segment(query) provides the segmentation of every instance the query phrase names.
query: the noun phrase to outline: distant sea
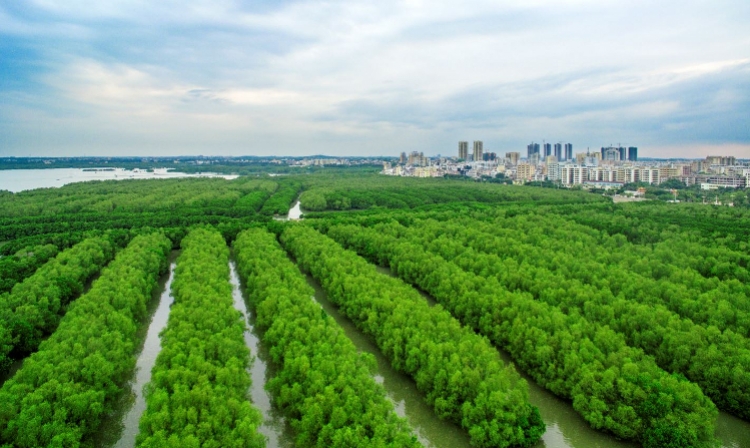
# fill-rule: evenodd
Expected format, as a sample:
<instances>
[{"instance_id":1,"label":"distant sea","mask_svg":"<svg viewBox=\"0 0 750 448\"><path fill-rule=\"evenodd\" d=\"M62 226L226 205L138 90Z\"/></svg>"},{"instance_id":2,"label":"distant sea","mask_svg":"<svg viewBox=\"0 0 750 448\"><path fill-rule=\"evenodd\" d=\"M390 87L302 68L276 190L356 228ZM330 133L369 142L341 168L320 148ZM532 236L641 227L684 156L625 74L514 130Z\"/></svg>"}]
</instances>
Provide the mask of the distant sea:
<instances>
[{"instance_id":1,"label":"distant sea","mask_svg":"<svg viewBox=\"0 0 750 448\"><path fill-rule=\"evenodd\" d=\"M99 169L62 168L58 169L0 170L0 189L15 192L40 188L60 187L66 184L96 180L154 179L190 177L221 177L227 179L235 179L238 175L227 175L215 173L208 173L192 174L159 170L152 172L141 170L130 170L105 168Z\"/></svg>"}]
</instances>

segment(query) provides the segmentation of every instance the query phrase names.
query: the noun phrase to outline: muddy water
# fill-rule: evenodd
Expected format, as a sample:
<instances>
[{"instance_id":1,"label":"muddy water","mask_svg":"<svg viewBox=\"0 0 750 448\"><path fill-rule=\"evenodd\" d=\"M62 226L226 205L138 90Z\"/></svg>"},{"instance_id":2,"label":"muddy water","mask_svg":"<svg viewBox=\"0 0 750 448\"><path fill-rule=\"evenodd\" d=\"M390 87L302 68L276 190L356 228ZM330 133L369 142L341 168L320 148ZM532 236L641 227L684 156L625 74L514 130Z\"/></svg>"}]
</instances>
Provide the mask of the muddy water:
<instances>
[{"instance_id":1,"label":"muddy water","mask_svg":"<svg viewBox=\"0 0 750 448\"><path fill-rule=\"evenodd\" d=\"M373 354L377 362L375 379L384 386L388 398L394 405L397 414L405 418L413 429L420 442L426 447L439 448L461 448L470 446L468 434L455 424L441 420L436 416L432 409L424 400L423 396L416 388L414 381L408 376L392 369L389 362L381 353L373 341L357 329L351 321L340 313L337 308L328 298L327 294L312 277L306 275L307 282L314 288L315 292L314 298L333 319L341 326L345 333L360 351Z\"/></svg>"},{"instance_id":2,"label":"muddy water","mask_svg":"<svg viewBox=\"0 0 750 448\"><path fill-rule=\"evenodd\" d=\"M249 325L244 334L245 343L255 358L249 369L252 382L250 394L253 405L260 410L263 416L263 422L258 431L267 437L267 448L289 448L294 447L292 430L283 417L272 405L271 398L264 386L272 370L268 364L268 357L267 352L260 342L259 337L253 326L254 318L249 313L242 295L239 277L236 270L235 261L230 261L230 281L232 285L233 300L235 308L241 312L245 321Z\"/></svg>"},{"instance_id":3,"label":"muddy water","mask_svg":"<svg viewBox=\"0 0 750 448\"><path fill-rule=\"evenodd\" d=\"M145 399L143 395L143 387L151 380L151 372L157 356L161 349L159 334L167 323L170 307L173 301L171 293L171 285L176 265L175 261L178 251L174 251L170 257L170 266L168 274L164 275L160 281L157 291L161 293L158 300L153 300L150 310L151 321L143 329L147 329L143 346L136 362L136 369L133 377L126 388L127 391L116 405L114 413L103 421L100 433L93 440L95 446L122 448L131 448L135 446L135 440L137 436L139 420L146 407Z\"/></svg>"},{"instance_id":4,"label":"muddy water","mask_svg":"<svg viewBox=\"0 0 750 448\"><path fill-rule=\"evenodd\" d=\"M592 429L582 417L574 411L570 402L558 397L537 385L531 377L521 373L529 385L529 399L531 403L539 408L542 417L547 427L546 431L541 440L533 448L633 448L639 445L620 441L611 436ZM388 267L377 266L377 271L385 275L396 277ZM436 303L435 299L425 292L416 288L431 306ZM502 359L505 363L514 364L509 355L502 350L498 350Z\"/></svg>"},{"instance_id":5,"label":"muddy water","mask_svg":"<svg viewBox=\"0 0 750 448\"><path fill-rule=\"evenodd\" d=\"M521 372L529 384L530 402L539 408L542 417L548 428L540 441L534 448L601 448L638 447L639 445L620 441L611 436L592 429L582 417L574 411L570 402L558 397L536 384L531 377ZM741 448L750 447L750 422L745 421L724 412L720 412L716 423L716 437L720 440L722 448ZM396 277L388 267L377 266L377 271L383 274ZM498 350L504 362L514 364L509 354L502 350ZM434 305L436 301L424 291L417 289L430 305Z\"/></svg>"}]
</instances>

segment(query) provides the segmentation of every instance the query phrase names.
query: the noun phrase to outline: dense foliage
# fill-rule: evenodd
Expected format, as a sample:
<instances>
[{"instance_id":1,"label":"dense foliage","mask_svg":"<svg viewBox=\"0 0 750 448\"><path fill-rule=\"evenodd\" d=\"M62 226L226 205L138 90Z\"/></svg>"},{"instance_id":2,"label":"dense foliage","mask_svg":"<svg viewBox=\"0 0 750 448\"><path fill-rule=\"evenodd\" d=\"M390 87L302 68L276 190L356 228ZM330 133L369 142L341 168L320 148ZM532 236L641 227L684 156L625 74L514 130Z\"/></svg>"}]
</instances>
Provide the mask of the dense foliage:
<instances>
[{"instance_id":1,"label":"dense foliage","mask_svg":"<svg viewBox=\"0 0 750 448\"><path fill-rule=\"evenodd\" d=\"M300 182L295 179L283 179L279 181L279 188L275 192L263 205L259 213L266 215L286 215L294 201L299 195L302 185Z\"/></svg>"},{"instance_id":2,"label":"dense foliage","mask_svg":"<svg viewBox=\"0 0 750 448\"><path fill-rule=\"evenodd\" d=\"M61 316L68 303L82 292L86 282L104 266L114 255L114 248L108 239L99 237L88 239L65 251L48 261L32 275L14 286L10 294L0 297L0 373L9 367L11 358L21 358L36 350L43 337L51 333L57 326Z\"/></svg>"},{"instance_id":3,"label":"dense foliage","mask_svg":"<svg viewBox=\"0 0 750 448\"><path fill-rule=\"evenodd\" d=\"M439 417L452 420L468 431L473 445L479 447L529 446L538 440L545 428L537 409L528 403L528 392L526 383L511 366L503 365L497 352L486 339L463 327L440 307L430 307L417 291L397 279L377 273L374 267L353 253L345 250L329 238L305 226L289 226L282 235L282 242L301 266L319 280L333 302L366 334L371 336L395 369L411 375Z\"/></svg>"},{"instance_id":4,"label":"dense foliage","mask_svg":"<svg viewBox=\"0 0 750 448\"><path fill-rule=\"evenodd\" d=\"M13 447L66 446L89 446L87 439L98 427L103 417L109 412L134 368L139 324L146 314L146 307L151 298L160 273L164 270L171 243L162 234L136 237L102 273L89 292L74 302L56 330L24 363L22 367L0 390L0 443Z\"/></svg>"},{"instance_id":5,"label":"dense foliage","mask_svg":"<svg viewBox=\"0 0 750 448\"><path fill-rule=\"evenodd\" d=\"M161 334L162 349L153 367L151 381L145 388L147 408L141 419L137 445L141 447L265 447L265 438L256 431L261 422L261 413L251 406L246 395L251 382L247 367L250 361L250 354L243 338L245 326L240 313L234 308L229 280L229 251L221 234L213 229L199 228L190 232L182 241L182 252L177 261L172 288L174 299L167 325Z\"/></svg>"},{"instance_id":6,"label":"dense foliage","mask_svg":"<svg viewBox=\"0 0 750 448\"><path fill-rule=\"evenodd\" d=\"M598 326L577 313L565 314L557 307L535 301L527 294L510 291L491 277L480 277L461 270L458 266L424 250L420 245L386 235L400 230L381 225L373 229L351 226L335 226L329 229L329 235L379 262L389 264L399 276L427 291L464 323L479 331L510 352L516 362L539 383L556 394L573 400L573 406L593 427L610 431L622 438L639 441L647 447L678 446L710 446L713 441L713 426L717 413L715 407L694 384L668 374L657 367L652 358L628 346L623 337L605 326ZM661 403L658 409L652 407L655 402Z\"/></svg>"},{"instance_id":7,"label":"dense foliage","mask_svg":"<svg viewBox=\"0 0 750 448\"><path fill-rule=\"evenodd\" d=\"M52 244L28 246L21 249L12 255L0 258L0 294L9 292L13 286L32 274L43 264L58 253L58 247Z\"/></svg>"},{"instance_id":8,"label":"dense foliage","mask_svg":"<svg viewBox=\"0 0 750 448\"><path fill-rule=\"evenodd\" d=\"M266 386L272 394L275 404L282 410L297 434L296 445L300 447L414 447L419 446L404 420L397 417L381 386L375 382L370 371L373 360L364 354L360 354L338 325L310 298L314 292L298 269L288 258L276 241L274 235L261 229L251 229L240 234L234 244L239 273L247 288L248 297L256 313L255 327L262 332L262 342L268 346L272 359L279 367Z\"/></svg>"},{"instance_id":9,"label":"dense foliage","mask_svg":"<svg viewBox=\"0 0 750 448\"><path fill-rule=\"evenodd\" d=\"M488 203L495 203L523 201L532 201L536 203L585 203L600 202L607 199L582 192L553 190L541 188L512 186L456 180L404 178L381 176L323 179L314 183L301 196L301 206L305 211L365 209L375 207L395 209L402 208L413 208L430 204L472 201Z\"/></svg>"},{"instance_id":10,"label":"dense foliage","mask_svg":"<svg viewBox=\"0 0 750 448\"><path fill-rule=\"evenodd\" d=\"M671 277L662 278L659 282L632 272L623 266L613 269L596 264L590 256L583 261L562 249L559 253L546 243L543 249L523 242L523 229L512 229L508 238L501 238L460 225L426 223L410 230L411 239L425 244L434 252L479 275L489 275L498 280L505 288L529 292L536 299L559 307L567 313L582 313L589 321L606 325L625 336L628 343L654 356L658 364L668 371L681 373L701 386L704 392L720 407L745 418L750 416L750 340L730 330L719 331L731 322L741 324L745 334L750 319L745 311L736 307L750 307L750 302L740 289L729 294L716 289L700 295L702 281L721 285L717 279L706 279L697 274L691 276L689 285L677 283L684 275L670 282ZM547 268L552 260L572 272ZM703 326L696 324L696 320L710 320L713 325ZM497 226L486 225L489 231L497 232ZM693 320L682 318L687 313ZM541 227L540 220L534 220Z\"/></svg>"}]
</instances>

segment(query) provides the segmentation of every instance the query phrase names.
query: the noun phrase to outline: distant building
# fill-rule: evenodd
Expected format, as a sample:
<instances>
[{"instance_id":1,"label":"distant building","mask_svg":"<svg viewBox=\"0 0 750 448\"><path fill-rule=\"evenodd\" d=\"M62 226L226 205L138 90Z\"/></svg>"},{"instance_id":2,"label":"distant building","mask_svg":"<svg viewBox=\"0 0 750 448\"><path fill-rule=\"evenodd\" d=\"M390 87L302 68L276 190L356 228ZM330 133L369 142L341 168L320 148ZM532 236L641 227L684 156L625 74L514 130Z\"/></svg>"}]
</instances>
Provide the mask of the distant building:
<instances>
[{"instance_id":1,"label":"distant building","mask_svg":"<svg viewBox=\"0 0 750 448\"><path fill-rule=\"evenodd\" d=\"M628 155L627 160L632 161L637 161L637 154L638 148L636 147L629 147L628 150Z\"/></svg>"},{"instance_id":2,"label":"distant building","mask_svg":"<svg viewBox=\"0 0 750 448\"><path fill-rule=\"evenodd\" d=\"M710 166L711 165L729 166L736 165L736 158L733 156L707 156L706 160L706 164Z\"/></svg>"},{"instance_id":3,"label":"distant building","mask_svg":"<svg viewBox=\"0 0 750 448\"><path fill-rule=\"evenodd\" d=\"M406 152L402 152L400 156L399 163L402 164L406 164L408 159L407 158Z\"/></svg>"},{"instance_id":4,"label":"distant building","mask_svg":"<svg viewBox=\"0 0 750 448\"><path fill-rule=\"evenodd\" d=\"M561 180L564 185L571 185L582 184L586 181L588 181L588 173L589 169L586 167L575 165L566 165L561 168Z\"/></svg>"},{"instance_id":5,"label":"distant building","mask_svg":"<svg viewBox=\"0 0 750 448\"><path fill-rule=\"evenodd\" d=\"M557 143L555 144L554 145L554 155L558 161L563 160L562 144L561 143Z\"/></svg>"},{"instance_id":6,"label":"distant building","mask_svg":"<svg viewBox=\"0 0 750 448\"><path fill-rule=\"evenodd\" d=\"M552 155L552 148L551 144L547 143L544 143L543 146L543 153L542 158L546 158L547 156Z\"/></svg>"},{"instance_id":7,"label":"distant building","mask_svg":"<svg viewBox=\"0 0 750 448\"><path fill-rule=\"evenodd\" d=\"M563 160L567 161L572 160L573 156L573 145L570 143L566 143L564 146L564 155Z\"/></svg>"},{"instance_id":8,"label":"distant building","mask_svg":"<svg viewBox=\"0 0 750 448\"><path fill-rule=\"evenodd\" d=\"M534 176L536 172L536 168L534 165L523 163L517 165L517 174L515 178L525 180L531 180Z\"/></svg>"},{"instance_id":9,"label":"distant building","mask_svg":"<svg viewBox=\"0 0 750 448\"><path fill-rule=\"evenodd\" d=\"M458 146L458 158L467 161L468 159L468 142L466 141L459 141Z\"/></svg>"},{"instance_id":10,"label":"distant building","mask_svg":"<svg viewBox=\"0 0 750 448\"><path fill-rule=\"evenodd\" d=\"M518 162L520 158L520 153L518 152L508 152L505 154L505 158L509 161L511 165L518 165Z\"/></svg>"},{"instance_id":11,"label":"distant building","mask_svg":"<svg viewBox=\"0 0 750 448\"><path fill-rule=\"evenodd\" d=\"M540 145L537 143L532 142L531 144L527 145L527 159L531 159L534 154L539 154L540 152Z\"/></svg>"},{"instance_id":12,"label":"distant building","mask_svg":"<svg viewBox=\"0 0 750 448\"><path fill-rule=\"evenodd\" d=\"M476 161L482 161L483 159L483 142L481 141L474 141L473 144L473 160Z\"/></svg>"},{"instance_id":13,"label":"distant building","mask_svg":"<svg viewBox=\"0 0 750 448\"><path fill-rule=\"evenodd\" d=\"M607 161L617 161L622 160L621 155L620 148L614 147L601 147L601 159Z\"/></svg>"},{"instance_id":14,"label":"distant building","mask_svg":"<svg viewBox=\"0 0 750 448\"><path fill-rule=\"evenodd\" d=\"M413 151L409 156L408 161L408 165L417 166L425 166L429 165L429 158L425 157L422 152Z\"/></svg>"},{"instance_id":15,"label":"distant building","mask_svg":"<svg viewBox=\"0 0 750 448\"><path fill-rule=\"evenodd\" d=\"M495 161L497 157L496 153L492 152L488 152L490 153L484 153L483 156L483 161Z\"/></svg>"}]
</instances>

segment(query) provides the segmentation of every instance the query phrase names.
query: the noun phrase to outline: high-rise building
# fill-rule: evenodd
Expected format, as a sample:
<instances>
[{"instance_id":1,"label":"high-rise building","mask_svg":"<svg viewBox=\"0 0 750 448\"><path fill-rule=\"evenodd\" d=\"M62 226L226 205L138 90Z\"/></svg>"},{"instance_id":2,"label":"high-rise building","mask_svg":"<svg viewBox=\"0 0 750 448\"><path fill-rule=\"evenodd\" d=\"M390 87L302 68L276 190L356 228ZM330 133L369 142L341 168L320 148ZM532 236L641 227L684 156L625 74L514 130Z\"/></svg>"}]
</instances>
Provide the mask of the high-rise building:
<instances>
[{"instance_id":1,"label":"high-rise building","mask_svg":"<svg viewBox=\"0 0 750 448\"><path fill-rule=\"evenodd\" d=\"M505 154L505 158L509 161L511 165L518 165L518 162L520 158L520 153L518 152L508 152Z\"/></svg>"},{"instance_id":2,"label":"high-rise building","mask_svg":"<svg viewBox=\"0 0 750 448\"><path fill-rule=\"evenodd\" d=\"M543 148L544 149L543 153L542 158L546 158L547 156L552 155L552 148L551 144L547 143L544 143Z\"/></svg>"},{"instance_id":3,"label":"high-rise building","mask_svg":"<svg viewBox=\"0 0 750 448\"><path fill-rule=\"evenodd\" d=\"M483 159L483 142L481 141L474 141L473 144L473 160L476 161L482 161Z\"/></svg>"},{"instance_id":4,"label":"high-rise building","mask_svg":"<svg viewBox=\"0 0 750 448\"><path fill-rule=\"evenodd\" d=\"M558 161L563 160L562 145L561 143L557 143L555 144L554 145L554 155Z\"/></svg>"},{"instance_id":5,"label":"high-rise building","mask_svg":"<svg viewBox=\"0 0 750 448\"><path fill-rule=\"evenodd\" d=\"M626 148L624 147L618 147L619 156L621 157L618 159L622 161L627 160Z\"/></svg>"},{"instance_id":6,"label":"high-rise building","mask_svg":"<svg viewBox=\"0 0 750 448\"><path fill-rule=\"evenodd\" d=\"M483 156L483 161L495 161L497 157L496 153L492 152L488 152L490 153L484 153Z\"/></svg>"},{"instance_id":7,"label":"high-rise building","mask_svg":"<svg viewBox=\"0 0 750 448\"><path fill-rule=\"evenodd\" d=\"M407 160L407 157L406 152L402 152L400 156L399 163L402 164L406 164Z\"/></svg>"},{"instance_id":8,"label":"high-rise building","mask_svg":"<svg viewBox=\"0 0 750 448\"><path fill-rule=\"evenodd\" d=\"M619 148L613 147L608 147L606 148L602 148L602 160L609 161L616 161L621 160L621 153Z\"/></svg>"},{"instance_id":9,"label":"high-rise building","mask_svg":"<svg viewBox=\"0 0 750 448\"><path fill-rule=\"evenodd\" d=\"M632 161L637 161L637 147L629 147L628 150L628 155L627 160Z\"/></svg>"},{"instance_id":10,"label":"high-rise building","mask_svg":"<svg viewBox=\"0 0 750 448\"><path fill-rule=\"evenodd\" d=\"M459 141L458 146L458 158L464 160L464 161L468 160L468 142L466 141Z\"/></svg>"},{"instance_id":11,"label":"high-rise building","mask_svg":"<svg viewBox=\"0 0 750 448\"><path fill-rule=\"evenodd\" d=\"M534 165L522 163L517 166L517 174L515 178L525 180L531 180L534 176L536 171L536 167Z\"/></svg>"},{"instance_id":12,"label":"high-rise building","mask_svg":"<svg viewBox=\"0 0 750 448\"><path fill-rule=\"evenodd\" d=\"M540 150L540 147L538 143L536 143L532 142L531 144L527 145L527 159L531 159L534 154L539 154Z\"/></svg>"},{"instance_id":13,"label":"high-rise building","mask_svg":"<svg viewBox=\"0 0 750 448\"><path fill-rule=\"evenodd\" d=\"M564 146L564 156L563 160L572 160L573 158L573 145L570 143L566 143Z\"/></svg>"}]
</instances>

